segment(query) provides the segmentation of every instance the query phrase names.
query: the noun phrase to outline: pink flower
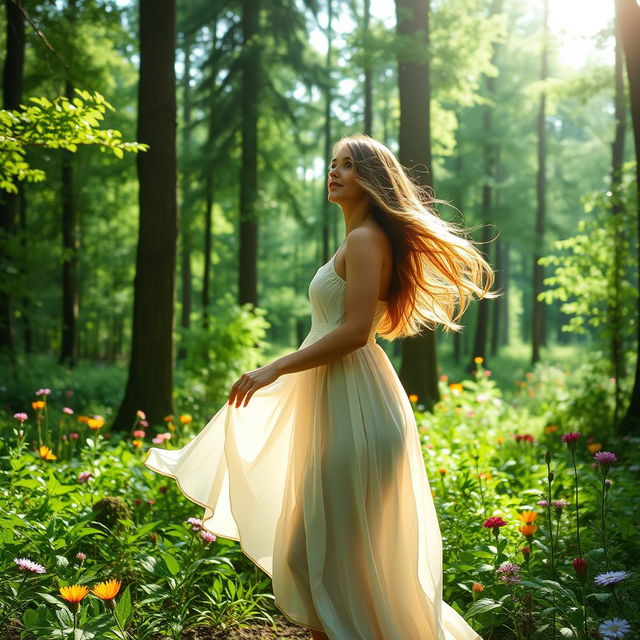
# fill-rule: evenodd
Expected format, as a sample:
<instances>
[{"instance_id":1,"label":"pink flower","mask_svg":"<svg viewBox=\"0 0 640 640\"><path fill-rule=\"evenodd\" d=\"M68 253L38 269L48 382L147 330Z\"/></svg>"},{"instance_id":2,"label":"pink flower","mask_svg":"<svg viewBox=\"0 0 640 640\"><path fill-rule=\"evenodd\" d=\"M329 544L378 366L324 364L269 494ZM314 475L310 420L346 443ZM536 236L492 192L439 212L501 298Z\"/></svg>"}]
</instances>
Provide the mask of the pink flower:
<instances>
[{"instance_id":1,"label":"pink flower","mask_svg":"<svg viewBox=\"0 0 640 640\"><path fill-rule=\"evenodd\" d=\"M136 438L144 438L145 436L145 431L143 430L134 430L133 433L133 437Z\"/></svg>"},{"instance_id":2,"label":"pink flower","mask_svg":"<svg viewBox=\"0 0 640 640\"><path fill-rule=\"evenodd\" d=\"M500 580L508 584L514 584L520 581L520 566L514 563L506 562L501 565L497 570Z\"/></svg>"},{"instance_id":3,"label":"pink flower","mask_svg":"<svg viewBox=\"0 0 640 640\"><path fill-rule=\"evenodd\" d=\"M566 443L570 451L575 451L577 441L581 436L580 432L570 432L562 435L561 438L562 442Z\"/></svg>"},{"instance_id":4,"label":"pink flower","mask_svg":"<svg viewBox=\"0 0 640 640\"><path fill-rule=\"evenodd\" d=\"M213 542L217 539L216 535L213 534L203 529L200 534L202 539L205 543L209 543Z\"/></svg>"},{"instance_id":5,"label":"pink flower","mask_svg":"<svg viewBox=\"0 0 640 640\"><path fill-rule=\"evenodd\" d=\"M472 417L474 416L476 412L472 410L468 410L466 414L467 417Z\"/></svg>"},{"instance_id":6,"label":"pink flower","mask_svg":"<svg viewBox=\"0 0 640 640\"><path fill-rule=\"evenodd\" d=\"M79 439L80 435L78 432L70 432L68 435L69 439L71 440L75 440Z\"/></svg>"},{"instance_id":7,"label":"pink flower","mask_svg":"<svg viewBox=\"0 0 640 640\"><path fill-rule=\"evenodd\" d=\"M146 416L143 410L137 410L136 414L138 418L142 419L142 420L146 419Z\"/></svg>"},{"instance_id":8,"label":"pink flower","mask_svg":"<svg viewBox=\"0 0 640 640\"><path fill-rule=\"evenodd\" d=\"M47 388L41 388L35 392L35 395L39 396L44 395L49 395L51 392L51 390Z\"/></svg>"},{"instance_id":9,"label":"pink flower","mask_svg":"<svg viewBox=\"0 0 640 640\"><path fill-rule=\"evenodd\" d=\"M543 499L537 502L537 505L541 507L547 507L548 505L548 504L547 500Z\"/></svg>"},{"instance_id":10,"label":"pink flower","mask_svg":"<svg viewBox=\"0 0 640 640\"><path fill-rule=\"evenodd\" d=\"M68 415L72 415L74 413L73 409L72 409L68 407L63 407L62 412Z\"/></svg>"},{"instance_id":11,"label":"pink flower","mask_svg":"<svg viewBox=\"0 0 640 640\"><path fill-rule=\"evenodd\" d=\"M608 466L612 464L618 460L616 454L611 452L605 451L599 451L594 455L594 459L602 466Z\"/></svg>"},{"instance_id":12,"label":"pink flower","mask_svg":"<svg viewBox=\"0 0 640 640\"><path fill-rule=\"evenodd\" d=\"M65 393L66 396L69 397L73 396L74 394L75 393L71 390L66 390Z\"/></svg>"},{"instance_id":13,"label":"pink flower","mask_svg":"<svg viewBox=\"0 0 640 640\"><path fill-rule=\"evenodd\" d=\"M46 569L40 564L34 562L26 558L14 558L14 562L17 564L18 568L22 571L29 571L35 573L41 574L46 573Z\"/></svg>"},{"instance_id":14,"label":"pink flower","mask_svg":"<svg viewBox=\"0 0 640 640\"><path fill-rule=\"evenodd\" d=\"M166 432L162 434L159 434L166 440L167 440L171 439L172 435L170 432Z\"/></svg>"},{"instance_id":15,"label":"pink flower","mask_svg":"<svg viewBox=\"0 0 640 640\"><path fill-rule=\"evenodd\" d=\"M77 479L78 483L84 483L88 481L93 475L91 471L84 471L79 473Z\"/></svg>"},{"instance_id":16,"label":"pink flower","mask_svg":"<svg viewBox=\"0 0 640 640\"><path fill-rule=\"evenodd\" d=\"M22 412L14 414L14 418L22 422L26 421L28 419L28 415L26 413Z\"/></svg>"},{"instance_id":17,"label":"pink flower","mask_svg":"<svg viewBox=\"0 0 640 640\"><path fill-rule=\"evenodd\" d=\"M149 425L148 421L144 420L146 419L141 419L139 423L141 427L147 428Z\"/></svg>"},{"instance_id":18,"label":"pink flower","mask_svg":"<svg viewBox=\"0 0 640 640\"><path fill-rule=\"evenodd\" d=\"M497 537L499 534L499 528L508 524L508 523L498 516L496 516L487 518L483 524L483 527L487 528L491 528L493 530L493 534Z\"/></svg>"},{"instance_id":19,"label":"pink flower","mask_svg":"<svg viewBox=\"0 0 640 640\"><path fill-rule=\"evenodd\" d=\"M76 557L76 559L82 563L86 559L87 555L82 552L78 552L75 557Z\"/></svg>"},{"instance_id":20,"label":"pink flower","mask_svg":"<svg viewBox=\"0 0 640 640\"><path fill-rule=\"evenodd\" d=\"M142 500L139 498L134 498L134 500L133 501L135 506L140 506L142 504Z\"/></svg>"},{"instance_id":21,"label":"pink flower","mask_svg":"<svg viewBox=\"0 0 640 640\"><path fill-rule=\"evenodd\" d=\"M155 504L155 500L150 498L146 500L147 504L151 505L154 504Z\"/></svg>"},{"instance_id":22,"label":"pink flower","mask_svg":"<svg viewBox=\"0 0 640 640\"><path fill-rule=\"evenodd\" d=\"M186 520L186 523L191 525L193 531L197 531L201 529L202 525L202 520L198 518L192 517L191 517Z\"/></svg>"},{"instance_id":23,"label":"pink flower","mask_svg":"<svg viewBox=\"0 0 640 640\"><path fill-rule=\"evenodd\" d=\"M160 437L162 436L158 436L153 438L152 439L152 443L155 444L161 444L164 442L164 438Z\"/></svg>"},{"instance_id":24,"label":"pink flower","mask_svg":"<svg viewBox=\"0 0 640 640\"><path fill-rule=\"evenodd\" d=\"M483 371L484 375L488 377L489 376L491 376L492 372L489 370L487 369Z\"/></svg>"}]
</instances>

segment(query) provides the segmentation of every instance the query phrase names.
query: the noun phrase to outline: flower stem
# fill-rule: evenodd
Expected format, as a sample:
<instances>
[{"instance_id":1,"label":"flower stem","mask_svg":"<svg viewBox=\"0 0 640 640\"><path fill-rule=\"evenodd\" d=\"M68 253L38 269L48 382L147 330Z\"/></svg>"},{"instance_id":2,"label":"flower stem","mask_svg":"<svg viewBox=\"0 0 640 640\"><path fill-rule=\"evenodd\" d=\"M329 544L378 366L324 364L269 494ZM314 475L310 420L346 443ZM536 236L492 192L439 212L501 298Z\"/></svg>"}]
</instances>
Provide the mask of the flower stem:
<instances>
[{"instance_id":1,"label":"flower stem","mask_svg":"<svg viewBox=\"0 0 640 640\"><path fill-rule=\"evenodd\" d=\"M575 451L572 450L571 453L572 457L572 461L574 469L575 485L575 493L576 515L576 530L578 550L578 556L582 558L580 539L579 512L579 492L578 475L576 463L575 458Z\"/></svg>"}]
</instances>

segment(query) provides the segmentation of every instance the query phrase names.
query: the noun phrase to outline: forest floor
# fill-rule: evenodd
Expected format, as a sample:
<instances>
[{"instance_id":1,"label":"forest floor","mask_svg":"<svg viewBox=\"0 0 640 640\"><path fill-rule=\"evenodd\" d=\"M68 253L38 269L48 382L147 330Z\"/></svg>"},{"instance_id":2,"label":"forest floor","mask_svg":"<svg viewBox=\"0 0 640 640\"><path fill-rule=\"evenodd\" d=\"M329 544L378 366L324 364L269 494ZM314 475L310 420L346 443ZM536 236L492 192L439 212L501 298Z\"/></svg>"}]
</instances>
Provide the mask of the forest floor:
<instances>
[{"instance_id":1,"label":"forest floor","mask_svg":"<svg viewBox=\"0 0 640 640\"><path fill-rule=\"evenodd\" d=\"M205 627L193 629L183 634L183 640L295 640L311 640L311 632L305 628L294 624L281 617L273 616L276 624L276 633L270 624L258 621L249 623L243 628L235 627L221 634Z\"/></svg>"}]
</instances>

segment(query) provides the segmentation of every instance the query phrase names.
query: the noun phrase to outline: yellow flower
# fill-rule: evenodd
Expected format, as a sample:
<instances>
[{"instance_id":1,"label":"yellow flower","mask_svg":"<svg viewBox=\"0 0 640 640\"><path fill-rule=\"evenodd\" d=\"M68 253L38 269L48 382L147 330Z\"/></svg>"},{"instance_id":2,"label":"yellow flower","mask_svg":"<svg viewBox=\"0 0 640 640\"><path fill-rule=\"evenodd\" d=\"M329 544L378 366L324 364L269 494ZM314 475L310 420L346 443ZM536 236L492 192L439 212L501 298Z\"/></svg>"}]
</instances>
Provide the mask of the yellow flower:
<instances>
[{"instance_id":1,"label":"yellow flower","mask_svg":"<svg viewBox=\"0 0 640 640\"><path fill-rule=\"evenodd\" d=\"M415 394L410 394L409 397L410 402L414 403L417 402L418 398L419 397Z\"/></svg>"},{"instance_id":2,"label":"yellow flower","mask_svg":"<svg viewBox=\"0 0 640 640\"><path fill-rule=\"evenodd\" d=\"M474 356L474 363L479 364L483 363L484 362L484 358L480 356L476 356L475 358Z\"/></svg>"},{"instance_id":3,"label":"yellow flower","mask_svg":"<svg viewBox=\"0 0 640 640\"><path fill-rule=\"evenodd\" d=\"M447 471L446 468L440 467L442 468L438 468L438 473L442 476L446 475Z\"/></svg>"},{"instance_id":4,"label":"yellow flower","mask_svg":"<svg viewBox=\"0 0 640 640\"><path fill-rule=\"evenodd\" d=\"M548 425L550 426L546 426L544 430L545 433L552 433L558 430L558 426L556 425Z\"/></svg>"},{"instance_id":5,"label":"yellow flower","mask_svg":"<svg viewBox=\"0 0 640 640\"><path fill-rule=\"evenodd\" d=\"M525 536L528 537L533 536L533 535L537 529L537 525L533 524L524 524L519 527L520 532Z\"/></svg>"},{"instance_id":6,"label":"yellow flower","mask_svg":"<svg viewBox=\"0 0 640 640\"><path fill-rule=\"evenodd\" d=\"M499 444L503 444L504 442L504 437L500 436L497 439L497 443Z\"/></svg>"},{"instance_id":7,"label":"yellow flower","mask_svg":"<svg viewBox=\"0 0 640 640\"><path fill-rule=\"evenodd\" d=\"M105 423L104 419L98 416L97 416L93 418L89 418L87 421L89 428L93 430L97 430L101 428Z\"/></svg>"},{"instance_id":8,"label":"yellow flower","mask_svg":"<svg viewBox=\"0 0 640 640\"><path fill-rule=\"evenodd\" d=\"M46 460L56 460L57 456L53 454L52 450L48 447L43 445L39 447L39 454L41 459Z\"/></svg>"},{"instance_id":9,"label":"yellow flower","mask_svg":"<svg viewBox=\"0 0 640 640\"><path fill-rule=\"evenodd\" d=\"M432 499L436 498L435 497L435 489L432 488L431 491Z\"/></svg>"},{"instance_id":10,"label":"yellow flower","mask_svg":"<svg viewBox=\"0 0 640 640\"><path fill-rule=\"evenodd\" d=\"M176 427L175 426L173 423L174 422L168 422L167 425L168 430L171 432L175 432Z\"/></svg>"},{"instance_id":11,"label":"yellow flower","mask_svg":"<svg viewBox=\"0 0 640 640\"><path fill-rule=\"evenodd\" d=\"M67 602L74 603L78 603L87 595L89 590L85 585L75 585L60 588L60 594Z\"/></svg>"},{"instance_id":12,"label":"yellow flower","mask_svg":"<svg viewBox=\"0 0 640 640\"><path fill-rule=\"evenodd\" d=\"M121 584L120 580L113 580L99 583L94 586L91 591L94 595L103 600L112 600L118 594Z\"/></svg>"},{"instance_id":13,"label":"yellow flower","mask_svg":"<svg viewBox=\"0 0 640 640\"><path fill-rule=\"evenodd\" d=\"M474 582L472 585L472 590L476 592L480 592L484 590L484 585L483 585L480 583Z\"/></svg>"},{"instance_id":14,"label":"yellow flower","mask_svg":"<svg viewBox=\"0 0 640 640\"><path fill-rule=\"evenodd\" d=\"M456 395L463 392L464 388L462 384L458 383L450 383L449 386L450 390Z\"/></svg>"},{"instance_id":15,"label":"yellow flower","mask_svg":"<svg viewBox=\"0 0 640 640\"><path fill-rule=\"evenodd\" d=\"M537 518L539 514L535 511L525 511L518 514L518 518L523 522L527 524L533 523Z\"/></svg>"},{"instance_id":16,"label":"yellow flower","mask_svg":"<svg viewBox=\"0 0 640 640\"><path fill-rule=\"evenodd\" d=\"M33 401L32 404L32 408L35 410L40 410L44 408L45 406L45 402L43 401Z\"/></svg>"},{"instance_id":17,"label":"yellow flower","mask_svg":"<svg viewBox=\"0 0 640 640\"><path fill-rule=\"evenodd\" d=\"M138 439L136 439L132 441L133 446L138 449L139 449L142 447L143 443L143 441Z\"/></svg>"},{"instance_id":18,"label":"yellow flower","mask_svg":"<svg viewBox=\"0 0 640 640\"><path fill-rule=\"evenodd\" d=\"M188 424L192 422L192 416L187 414L182 414L179 419L182 424Z\"/></svg>"},{"instance_id":19,"label":"yellow flower","mask_svg":"<svg viewBox=\"0 0 640 640\"><path fill-rule=\"evenodd\" d=\"M598 443L593 443L587 445L589 452L594 453L599 452L602 448L602 444Z\"/></svg>"}]
</instances>

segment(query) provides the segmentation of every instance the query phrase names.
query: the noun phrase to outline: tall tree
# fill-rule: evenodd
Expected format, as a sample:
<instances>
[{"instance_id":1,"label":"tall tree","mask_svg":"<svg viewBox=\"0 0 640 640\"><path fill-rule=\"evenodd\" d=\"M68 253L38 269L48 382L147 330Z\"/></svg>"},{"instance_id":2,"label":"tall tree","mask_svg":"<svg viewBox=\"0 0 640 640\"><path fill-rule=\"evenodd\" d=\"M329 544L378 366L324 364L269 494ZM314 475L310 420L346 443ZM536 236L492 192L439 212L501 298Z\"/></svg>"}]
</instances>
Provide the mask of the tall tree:
<instances>
[{"instance_id":1,"label":"tall tree","mask_svg":"<svg viewBox=\"0 0 640 640\"><path fill-rule=\"evenodd\" d=\"M22 101L24 66L25 34L23 14L16 0L5 0L6 20L6 55L3 68L3 110L16 110ZM17 195L0 189L0 268L3 274L8 273L12 255L14 251L13 242L22 186L19 182ZM4 284L0 288L0 351L5 350L8 354L15 363L15 349L13 331L13 302L10 287L11 279L4 277Z\"/></svg>"},{"instance_id":2,"label":"tall tree","mask_svg":"<svg viewBox=\"0 0 640 640\"><path fill-rule=\"evenodd\" d=\"M174 60L175 56L175 0L140 0L140 68L138 90L138 115L137 140L151 145L149 151L137 155L140 212L135 276L132 344L128 379L124 397L113 428L125 429L131 425L138 409L144 410L150 423L162 423L163 417L173 413L172 384L173 362L173 345L172 341L176 259L177 226L176 105Z\"/></svg>"},{"instance_id":3,"label":"tall tree","mask_svg":"<svg viewBox=\"0 0 640 640\"><path fill-rule=\"evenodd\" d=\"M372 137L373 107L373 72L369 56L365 58L364 70L364 133ZM365 39L365 43L368 44L370 33L370 0L364 0L364 17L363 22Z\"/></svg>"},{"instance_id":4,"label":"tall tree","mask_svg":"<svg viewBox=\"0 0 640 640\"><path fill-rule=\"evenodd\" d=\"M538 167L536 183L536 211L533 262L532 295L532 365L540 360L540 349L545 342L544 332L545 324L545 303L537 298L543 289L544 267L537 262L544 252L544 243L546 208L546 94L544 88L541 92L537 123L537 157ZM548 58L549 52L548 19L549 8L548 0L544 0L540 79L544 82L548 75Z\"/></svg>"},{"instance_id":5,"label":"tall tree","mask_svg":"<svg viewBox=\"0 0 640 640\"><path fill-rule=\"evenodd\" d=\"M637 213L638 235L640 239L640 39L638 35L640 31L640 7L635 0L615 0L616 14L616 24L620 35L625 56L631 103L631 116L635 145L636 169ZM637 315L635 320L637 353L634 384L627 412L619 425L619 432L624 433L637 432L640 427L640 297L639 295ZM640 260L637 261L640 269Z\"/></svg>"},{"instance_id":6,"label":"tall tree","mask_svg":"<svg viewBox=\"0 0 640 640\"><path fill-rule=\"evenodd\" d=\"M327 23L326 32L327 50L325 63L326 67L325 85L324 138L325 177L328 175L332 161L331 155L333 143L332 136L331 118L332 108L332 62L333 30L332 26L333 16L333 0L327 0ZM322 262L325 263L329 260L330 251L329 234L330 225L329 212L330 205L326 195L326 188L322 190L323 195L322 216Z\"/></svg>"},{"instance_id":7,"label":"tall tree","mask_svg":"<svg viewBox=\"0 0 640 640\"><path fill-rule=\"evenodd\" d=\"M432 166L430 120L430 100L429 27L430 0L396 0L396 28L398 39L398 81L400 105L399 160L407 169L421 164L430 171ZM433 330L425 330L421 335L403 339L401 343L402 360L399 375L407 394L417 394L426 407L431 407L439 400L435 334ZM432 188L432 173L423 170L416 173L415 178L425 187Z\"/></svg>"}]
</instances>

